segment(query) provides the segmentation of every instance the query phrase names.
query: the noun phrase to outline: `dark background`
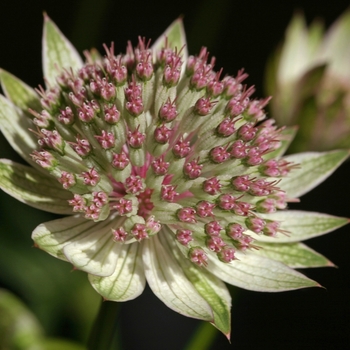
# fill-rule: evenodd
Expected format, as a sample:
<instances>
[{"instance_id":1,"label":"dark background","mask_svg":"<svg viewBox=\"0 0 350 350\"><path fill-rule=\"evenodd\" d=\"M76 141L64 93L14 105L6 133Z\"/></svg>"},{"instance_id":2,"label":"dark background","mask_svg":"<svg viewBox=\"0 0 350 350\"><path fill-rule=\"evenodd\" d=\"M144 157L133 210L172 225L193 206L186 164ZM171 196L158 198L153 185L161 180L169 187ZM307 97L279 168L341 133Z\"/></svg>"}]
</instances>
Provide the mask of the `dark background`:
<instances>
[{"instance_id":1,"label":"dark background","mask_svg":"<svg viewBox=\"0 0 350 350\"><path fill-rule=\"evenodd\" d=\"M33 87L42 84L41 53L42 12L46 11L80 52L93 46L101 51L103 43L114 41L117 50L124 51L128 39L135 43L138 35L156 39L174 19L183 14L188 41L189 52L194 54L203 46L207 46L211 54L216 56L216 69L224 68L224 73L234 74L243 66L250 75L247 82L256 86L256 96L264 96L263 80L266 61L283 37L285 29L295 11L303 10L308 22L320 16L328 27L349 5L349 1L232 1L228 0L164 1L155 0L151 2L131 0L125 1L83 1L38 1L2 0L0 12L0 65ZM315 279L325 287L278 294L257 293L233 289L232 328L232 345L219 333L211 349L350 349L350 228L346 227L333 233L310 241L309 245L332 260L338 267L303 271L311 278ZM70 266L32 248L30 233L40 223L55 217L26 207L1 192L0 197L0 286L10 289L23 300L39 319L48 335L65 337L79 341L85 341L100 300L89 286L85 274L72 271ZM121 338L125 349L182 349L198 325L197 321L178 315L165 307L147 289L141 297L123 305L121 317ZM326 212L334 215L350 217L350 164L346 163L328 180L301 200L298 209ZM18 159L2 138L0 144L0 157Z\"/></svg>"}]
</instances>

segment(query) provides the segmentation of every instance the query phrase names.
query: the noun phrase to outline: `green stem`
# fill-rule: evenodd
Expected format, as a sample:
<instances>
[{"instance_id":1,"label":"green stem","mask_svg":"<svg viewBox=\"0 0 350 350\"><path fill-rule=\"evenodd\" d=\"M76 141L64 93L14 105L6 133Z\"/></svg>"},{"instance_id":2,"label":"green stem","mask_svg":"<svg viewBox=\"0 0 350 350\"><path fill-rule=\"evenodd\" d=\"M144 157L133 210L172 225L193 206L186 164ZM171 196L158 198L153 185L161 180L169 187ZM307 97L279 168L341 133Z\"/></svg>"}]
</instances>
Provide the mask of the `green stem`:
<instances>
[{"instance_id":1,"label":"green stem","mask_svg":"<svg viewBox=\"0 0 350 350\"><path fill-rule=\"evenodd\" d=\"M90 336L88 341L87 350L116 350L121 349L119 336L120 334L118 330L119 320L119 315L121 307L120 303L106 301L102 301L98 314L91 329Z\"/></svg>"},{"instance_id":2,"label":"green stem","mask_svg":"<svg viewBox=\"0 0 350 350\"><path fill-rule=\"evenodd\" d=\"M205 350L210 348L218 333L217 329L211 324L208 322L204 322L203 320L199 326L196 331L194 335L186 347L185 350L199 350L197 349Z\"/></svg>"}]
</instances>

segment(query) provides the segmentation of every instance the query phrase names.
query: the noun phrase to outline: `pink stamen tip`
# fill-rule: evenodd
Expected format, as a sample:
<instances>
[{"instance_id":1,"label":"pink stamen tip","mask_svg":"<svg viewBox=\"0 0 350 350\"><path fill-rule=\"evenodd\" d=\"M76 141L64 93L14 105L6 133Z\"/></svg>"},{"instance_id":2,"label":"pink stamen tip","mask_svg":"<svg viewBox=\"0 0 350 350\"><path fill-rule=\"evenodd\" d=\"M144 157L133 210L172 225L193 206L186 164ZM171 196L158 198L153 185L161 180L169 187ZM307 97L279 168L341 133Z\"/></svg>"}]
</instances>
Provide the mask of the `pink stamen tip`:
<instances>
[{"instance_id":1,"label":"pink stamen tip","mask_svg":"<svg viewBox=\"0 0 350 350\"><path fill-rule=\"evenodd\" d=\"M130 161L127 155L124 151L120 151L122 152L117 154L115 153L113 153L112 166L117 169L120 170L122 170L126 168L126 167L130 162Z\"/></svg>"},{"instance_id":2,"label":"pink stamen tip","mask_svg":"<svg viewBox=\"0 0 350 350\"><path fill-rule=\"evenodd\" d=\"M178 219L182 222L189 223L195 223L197 222L195 218L196 210L193 208L189 207L185 207L178 210L177 215Z\"/></svg>"},{"instance_id":3,"label":"pink stamen tip","mask_svg":"<svg viewBox=\"0 0 350 350\"><path fill-rule=\"evenodd\" d=\"M234 177L231 179L231 183L234 189L235 190L241 192L245 192L249 190L252 183L248 175L245 175L241 176Z\"/></svg>"},{"instance_id":4,"label":"pink stamen tip","mask_svg":"<svg viewBox=\"0 0 350 350\"><path fill-rule=\"evenodd\" d=\"M241 239L243 235L244 229L240 224L236 223L232 223L226 226L226 234L232 239L237 241Z\"/></svg>"},{"instance_id":5,"label":"pink stamen tip","mask_svg":"<svg viewBox=\"0 0 350 350\"><path fill-rule=\"evenodd\" d=\"M175 156L180 158L184 158L187 157L191 150L190 143L189 141L184 141L181 139L177 141L172 150Z\"/></svg>"},{"instance_id":6,"label":"pink stamen tip","mask_svg":"<svg viewBox=\"0 0 350 350\"><path fill-rule=\"evenodd\" d=\"M89 205L91 206L85 207L85 218L94 220L98 220L101 210L101 208L94 204Z\"/></svg>"},{"instance_id":7,"label":"pink stamen tip","mask_svg":"<svg viewBox=\"0 0 350 350\"><path fill-rule=\"evenodd\" d=\"M224 246L221 251L217 253L219 260L225 263L229 263L234 260L236 259L235 254L235 249L231 247L228 246Z\"/></svg>"},{"instance_id":8,"label":"pink stamen tip","mask_svg":"<svg viewBox=\"0 0 350 350\"><path fill-rule=\"evenodd\" d=\"M211 236L206 239L206 246L212 251L217 253L220 252L225 245L225 244L221 237L217 236Z\"/></svg>"},{"instance_id":9,"label":"pink stamen tip","mask_svg":"<svg viewBox=\"0 0 350 350\"><path fill-rule=\"evenodd\" d=\"M155 141L161 144L166 144L169 140L172 134L172 129L167 128L164 123L161 126L156 128L154 132L154 135Z\"/></svg>"},{"instance_id":10,"label":"pink stamen tip","mask_svg":"<svg viewBox=\"0 0 350 350\"><path fill-rule=\"evenodd\" d=\"M189 252L189 257L190 261L201 267L203 267L207 266L208 262L208 258L206 254L202 249L198 247L193 247L195 248L191 248Z\"/></svg>"},{"instance_id":11,"label":"pink stamen tip","mask_svg":"<svg viewBox=\"0 0 350 350\"><path fill-rule=\"evenodd\" d=\"M159 110L159 118L165 122L169 122L173 121L176 117L177 116L177 112L175 102L174 100L172 103L169 97L168 99Z\"/></svg>"},{"instance_id":12,"label":"pink stamen tip","mask_svg":"<svg viewBox=\"0 0 350 350\"><path fill-rule=\"evenodd\" d=\"M164 160L164 156L161 157L156 159L151 163L151 165L153 170L156 175L165 175L167 172L169 168L170 164L169 162L165 162Z\"/></svg>"},{"instance_id":13,"label":"pink stamen tip","mask_svg":"<svg viewBox=\"0 0 350 350\"><path fill-rule=\"evenodd\" d=\"M100 180L100 176L97 171L97 170L93 168L86 172L83 172L81 175L83 178L84 183L89 186L96 186L97 184Z\"/></svg>"},{"instance_id":14,"label":"pink stamen tip","mask_svg":"<svg viewBox=\"0 0 350 350\"><path fill-rule=\"evenodd\" d=\"M237 197L235 197L230 194L222 194L218 199L218 207L224 210L230 210L234 209L237 204Z\"/></svg>"},{"instance_id":15,"label":"pink stamen tip","mask_svg":"<svg viewBox=\"0 0 350 350\"><path fill-rule=\"evenodd\" d=\"M127 193L136 194L140 192L144 189L144 185L142 180L141 177L133 175L131 175L125 180L124 184L125 190Z\"/></svg>"},{"instance_id":16,"label":"pink stamen tip","mask_svg":"<svg viewBox=\"0 0 350 350\"><path fill-rule=\"evenodd\" d=\"M120 112L115 105L106 105L104 108L104 120L109 124L113 125L117 123L120 119Z\"/></svg>"},{"instance_id":17,"label":"pink stamen tip","mask_svg":"<svg viewBox=\"0 0 350 350\"><path fill-rule=\"evenodd\" d=\"M129 131L127 137L128 144L133 148L141 148L145 140L146 136L145 134L140 132L137 127L137 129L133 131Z\"/></svg>"},{"instance_id":18,"label":"pink stamen tip","mask_svg":"<svg viewBox=\"0 0 350 350\"><path fill-rule=\"evenodd\" d=\"M177 197L180 194L175 191L176 186L170 185L162 185L161 190L161 196L162 200L164 200L168 202L174 202Z\"/></svg>"},{"instance_id":19,"label":"pink stamen tip","mask_svg":"<svg viewBox=\"0 0 350 350\"><path fill-rule=\"evenodd\" d=\"M210 236L218 236L220 235L220 231L224 229L223 228L218 221L212 221L206 224L205 225L205 233L209 235Z\"/></svg>"},{"instance_id":20,"label":"pink stamen tip","mask_svg":"<svg viewBox=\"0 0 350 350\"><path fill-rule=\"evenodd\" d=\"M114 229L112 230L113 234L113 239L118 242L124 242L126 240L127 234L127 233L123 227L118 227L120 228Z\"/></svg>"},{"instance_id":21,"label":"pink stamen tip","mask_svg":"<svg viewBox=\"0 0 350 350\"><path fill-rule=\"evenodd\" d=\"M225 137L231 136L236 130L235 126L236 122L240 119L234 119L230 117L227 117L219 124L217 128L217 132L220 136Z\"/></svg>"},{"instance_id":22,"label":"pink stamen tip","mask_svg":"<svg viewBox=\"0 0 350 350\"><path fill-rule=\"evenodd\" d=\"M97 140L103 149L110 149L114 147L115 143L115 138L113 133L112 132L108 132L104 130L102 130L102 134L101 136L97 135L94 136Z\"/></svg>"},{"instance_id":23,"label":"pink stamen tip","mask_svg":"<svg viewBox=\"0 0 350 350\"><path fill-rule=\"evenodd\" d=\"M69 143L70 145L77 154L83 158L88 156L89 155L91 151L91 147L89 141L86 139L80 138L80 136L77 136L76 140L77 142L75 143L71 142Z\"/></svg>"},{"instance_id":24,"label":"pink stamen tip","mask_svg":"<svg viewBox=\"0 0 350 350\"><path fill-rule=\"evenodd\" d=\"M147 228L146 225L138 223L135 223L133 227L130 232L136 239L139 242L149 237L147 232Z\"/></svg>"},{"instance_id":25,"label":"pink stamen tip","mask_svg":"<svg viewBox=\"0 0 350 350\"><path fill-rule=\"evenodd\" d=\"M76 180L74 174L66 172L67 171L62 171L61 176L59 179L59 181L63 186L66 189L68 189L76 184Z\"/></svg>"},{"instance_id":26,"label":"pink stamen tip","mask_svg":"<svg viewBox=\"0 0 350 350\"><path fill-rule=\"evenodd\" d=\"M124 198L121 198L116 201L116 203L112 206L113 210L114 208L120 216L123 216L131 212L132 212L133 208L132 201Z\"/></svg>"},{"instance_id":27,"label":"pink stamen tip","mask_svg":"<svg viewBox=\"0 0 350 350\"><path fill-rule=\"evenodd\" d=\"M194 179L199 177L200 176L202 171L203 165L197 163L200 161L197 159L198 160L193 160L185 164L183 170L184 168L184 174L190 178L190 179Z\"/></svg>"},{"instance_id":28,"label":"pink stamen tip","mask_svg":"<svg viewBox=\"0 0 350 350\"><path fill-rule=\"evenodd\" d=\"M228 159L230 158L230 154L227 150L227 147L218 146L211 149L210 153L210 157L213 162L219 164L224 162Z\"/></svg>"},{"instance_id":29,"label":"pink stamen tip","mask_svg":"<svg viewBox=\"0 0 350 350\"><path fill-rule=\"evenodd\" d=\"M59 116L58 114L58 118L59 122L65 125L69 125L73 124L74 120L74 114L71 108L67 106L64 110L61 110Z\"/></svg>"},{"instance_id":30,"label":"pink stamen tip","mask_svg":"<svg viewBox=\"0 0 350 350\"><path fill-rule=\"evenodd\" d=\"M188 246L191 241L193 241L192 232L191 230L183 229L179 230L177 230L176 237L177 241L181 244L185 246Z\"/></svg>"},{"instance_id":31,"label":"pink stamen tip","mask_svg":"<svg viewBox=\"0 0 350 350\"><path fill-rule=\"evenodd\" d=\"M81 212L85 210L86 200L81 196L77 194L74 194L74 198L70 200L68 200L69 205L73 206L73 211L76 212Z\"/></svg>"},{"instance_id":32,"label":"pink stamen tip","mask_svg":"<svg viewBox=\"0 0 350 350\"><path fill-rule=\"evenodd\" d=\"M202 97L196 101L194 108L195 113L196 113L201 116L205 116L209 114L212 108L215 104L215 102L211 102L209 97Z\"/></svg>"},{"instance_id":33,"label":"pink stamen tip","mask_svg":"<svg viewBox=\"0 0 350 350\"><path fill-rule=\"evenodd\" d=\"M258 130L257 129L254 125L250 123L247 123L245 124L239 128L238 133L239 137L244 141L249 141L253 140L256 135Z\"/></svg>"},{"instance_id":34,"label":"pink stamen tip","mask_svg":"<svg viewBox=\"0 0 350 350\"><path fill-rule=\"evenodd\" d=\"M196 209L197 215L203 218L205 217L214 216L213 209L215 208L215 204L211 203L207 201L202 201L198 203Z\"/></svg>"},{"instance_id":35,"label":"pink stamen tip","mask_svg":"<svg viewBox=\"0 0 350 350\"><path fill-rule=\"evenodd\" d=\"M219 193L222 186L220 183L219 179L215 177L208 179L203 182L203 191L211 195L215 195Z\"/></svg>"},{"instance_id":36,"label":"pink stamen tip","mask_svg":"<svg viewBox=\"0 0 350 350\"><path fill-rule=\"evenodd\" d=\"M104 192L100 191L98 192L92 192L93 198L92 200L96 207L101 208L106 204L107 204L108 200L108 195Z\"/></svg>"},{"instance_id":37,"label":"pink stamen tip","mask_svg":"<svg viewBox=\"0 0 350 350\"><path fill-rule=\"evenodd\" d=\"M250 216L252 217L248 217L245 221L245 223L248 229L258 234L262 232L265 226L266 222L262 219L258 217L254 216Z\"/></svg>"}]
</instances>

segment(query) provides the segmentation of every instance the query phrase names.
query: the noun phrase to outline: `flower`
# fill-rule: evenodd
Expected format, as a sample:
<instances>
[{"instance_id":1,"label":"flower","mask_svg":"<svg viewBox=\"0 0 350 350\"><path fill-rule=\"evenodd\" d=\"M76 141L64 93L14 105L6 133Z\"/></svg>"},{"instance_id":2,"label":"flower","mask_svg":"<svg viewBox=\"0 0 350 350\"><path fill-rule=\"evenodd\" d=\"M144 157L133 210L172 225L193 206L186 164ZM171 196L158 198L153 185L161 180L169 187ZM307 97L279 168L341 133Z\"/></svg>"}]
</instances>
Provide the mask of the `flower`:
<instances>
[{"instance_id":1,"label":"flower","mask_svg":"<svg viewBox=\"0 0 350 350\"><path fill-rule=\"evenodd\" d=\"M350 106L350 48L348 39L350 35L350 11L348 10L337 20L325 34L321 22L315 21L308 30L302 14L296 14L292 19L287 29L284 42L280 49L273 57L268 67L266 79L267 92L274 96L270 106L272 116L282 125L298 125L299 131L291 147L294 151L323 151L338 148L350 148L349 132Z\"/></svg>"},{"instance_id":2,"label":"flower","mask_svg":"<svg viewBox=\"0 0 350 350\"><path fill-rule=\"evenodd\" d=\"M198 56L188 56L182 21L176 20L153 45L140 36L136 48L129 43L125 54L115 55L113 43L102 57L95 52L85 53L85 64L73 47L49 18L45 16L43 46L43 62L46 87L35 90L2 69L0 76L5 97L0 95L0 123L2 132L13 147L31 166L23 165L4 159L0 163L0 186L4 191L33 207L68 216L39 225L32 234L36 246L88 273L91 284L105 299L117 301L131 300L141 294L147 282L157 297L174 310L187 316L211 322L228 337L230 332L230 296L223 281L250 290L275 292L319 285L292 268L332 265L328 260L298 242L333 230L347 223L347 219L322 214L286 210L287 204L315 186L332 173L348 157L348 152L311 153L281 157L292 138L291 129L278 129L272 120L266 120L263 108L269 99L258 100L250 98L255 90L242 84L247 75L241 69L235 77L224 76L213 70L215 59L208 60L208 51L203 47Z\"/></svg>"}]
</instances>

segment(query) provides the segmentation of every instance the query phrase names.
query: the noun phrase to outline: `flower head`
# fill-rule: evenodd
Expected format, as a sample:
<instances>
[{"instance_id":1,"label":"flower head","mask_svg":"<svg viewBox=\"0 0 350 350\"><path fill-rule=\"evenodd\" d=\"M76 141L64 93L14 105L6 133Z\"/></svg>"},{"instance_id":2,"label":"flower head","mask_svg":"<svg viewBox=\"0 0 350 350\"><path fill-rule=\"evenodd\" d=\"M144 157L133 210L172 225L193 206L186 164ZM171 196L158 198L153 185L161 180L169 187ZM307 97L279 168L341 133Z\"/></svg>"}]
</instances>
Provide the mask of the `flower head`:
<instances>
[{"instance_id":1,"label":"flower head","mask_svg":"<svg viewBox=\"0 0 350 350\"><path fill-rule=\"evenodd\" d=\"M32 236L38 247L88 273L91 284L106 300L125 301L135 298L143 291L146 280L155 294L169 307L184 315L210 321L226 335L230 332L230 296L223 282L258 291L280 291L318 285L291 268L330 265L329 261L298 242L328 232L347 223L347 219L320 214L284 210L288 203L315 186L331 173L349 155L343 151L321 154L310 154L281 158L291 138L290 129L278 129L272 120L266 120L263 108L269 99L252 100L253 89L242 84L247 74L240 70L234 78L214 71L214 61L204 47L197 56L188 56L181 20L175 21L153 45L141 37L135 47L128 45L126 54L115 54L113 45L106 47L104 56L86 54L86 63L82 61L72 46L49 18L45 16L43 57L46 87L35 91L5 71L0 73L3 90L7 98L0 96L0 123L3 133L14 148L32 167L25 166L3 159L0 164L0 184L2 189L25 203L51 212L70 216L38 225Z\"/></svg>"},{"instance_id":2,"label":"flower head","mask_svg":"<svg viewBox=\"0 0 350 350\"><path fill-rule=\"evenodd\" d=\"M297 125L299 129L291 148L296 151L323 151L338 148L349 148L350 92L350 51L349 47L350 25L350 11L346 11L331 27L325 34L321 21L315 21L308 29L302 14L296 14L288 26L283 44L271 61L267 71L267 87L268 93L274 96L270 106L273 117L282 125Z\"/></svg>"}]
</instances>

